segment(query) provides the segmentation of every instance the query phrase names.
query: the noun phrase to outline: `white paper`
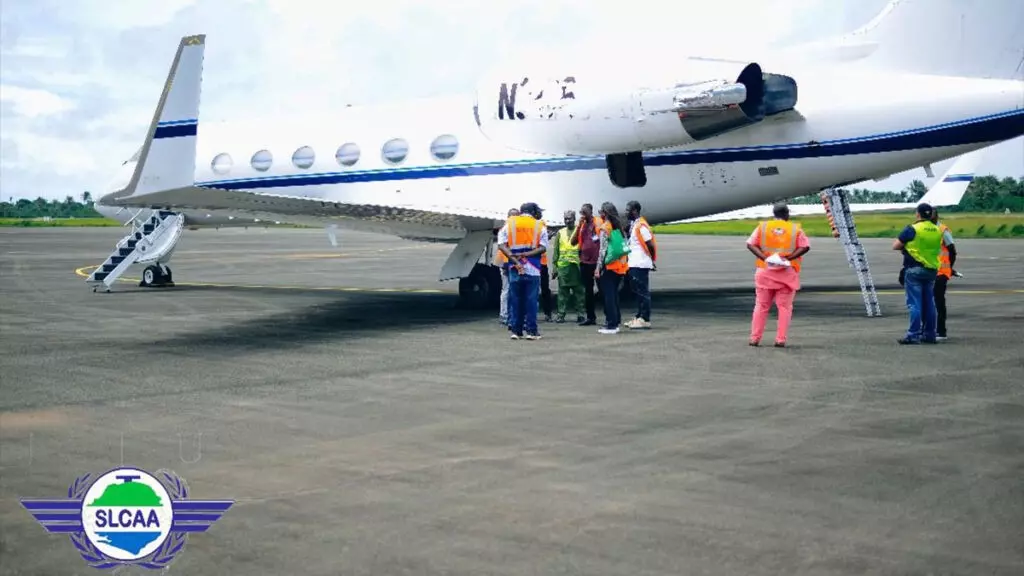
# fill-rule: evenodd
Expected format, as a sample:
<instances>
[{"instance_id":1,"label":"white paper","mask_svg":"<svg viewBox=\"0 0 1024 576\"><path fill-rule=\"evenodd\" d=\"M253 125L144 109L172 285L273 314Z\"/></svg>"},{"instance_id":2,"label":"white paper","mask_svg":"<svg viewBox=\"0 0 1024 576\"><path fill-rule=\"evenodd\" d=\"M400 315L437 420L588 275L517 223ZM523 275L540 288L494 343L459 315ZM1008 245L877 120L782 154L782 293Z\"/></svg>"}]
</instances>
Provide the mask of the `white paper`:
<instances>
[{"instance_id":1,"label":"white paper","mask_svg":"<svg viewBox=\"0 0 1024 576\"><path fill-rule=\"evenodd\" d=\"M768 265L772 266L791 267L791 262L783 258L776 253L774 253L765 260Z\"/></svg>"}]
</instances>

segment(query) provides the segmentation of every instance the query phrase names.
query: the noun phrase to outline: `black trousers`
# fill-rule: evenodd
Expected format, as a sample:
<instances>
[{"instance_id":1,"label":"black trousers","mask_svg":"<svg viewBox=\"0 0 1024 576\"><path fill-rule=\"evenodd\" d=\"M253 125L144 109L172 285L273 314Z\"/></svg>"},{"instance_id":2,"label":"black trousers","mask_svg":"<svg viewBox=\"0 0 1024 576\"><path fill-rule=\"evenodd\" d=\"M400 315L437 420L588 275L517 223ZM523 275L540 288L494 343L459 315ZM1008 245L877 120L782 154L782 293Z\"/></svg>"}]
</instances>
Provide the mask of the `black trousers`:
<instances>
[{"instance_id":1,"label":"black trousers","mask_svg":"<svg viewBox=\"0 0 1024 576\"><path fill-rule=\"evenodd\" d=\"M540 281L541 285L540 307L546 317L550 317L552 314L552 294L550 288L550 279L548 267L547 265L541 265L541 277Z\"/></svg>"},{"instance_id":2,"label":"black trousers","mask_svg":"<svg viewBox=\"0 0 1024 576\"><path fill-rule=\"evenodd\" d=\"M934 287L934 296L937 313L937 336L947 337L946 322L947 313L946 308L946 291L949 278L943 275L939 275L936 279Z\"/></svg>"},{"instance_id":3,"label":"black trousers","mask_svg":"<svg viewBox=\"0 0 1024 576\"><path fill-rule=\"evenodd\" d=\"M596 320L595 305L595 296L594 292L596 264L589 264L581 263L580 267L584 291L585 300L586 318L592 321Z\"/></svg>"}]
</instances>

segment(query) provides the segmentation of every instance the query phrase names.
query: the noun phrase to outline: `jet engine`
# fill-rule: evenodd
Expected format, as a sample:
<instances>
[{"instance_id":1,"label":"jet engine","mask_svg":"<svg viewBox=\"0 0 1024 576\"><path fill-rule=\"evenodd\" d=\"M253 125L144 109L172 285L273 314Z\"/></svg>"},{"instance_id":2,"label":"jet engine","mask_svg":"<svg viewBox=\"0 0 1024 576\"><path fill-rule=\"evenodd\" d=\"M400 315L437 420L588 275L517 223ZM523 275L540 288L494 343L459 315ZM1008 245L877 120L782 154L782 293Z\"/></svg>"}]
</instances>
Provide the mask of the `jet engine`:
<instances>
[{"instance_id":1,"label":"jet engine","mask_svg":"<svg viewBox=\"0 0 1024 576\"><path fill-rule=\"evenodd\" d=\"M625 87L615 73L593 72L586 76L571 74L529 74L490 78L479 85L474 108L477 123L486 137L506 147L528 152L573 155L617 154L684 145L703 140L759 122L768 116L795 108L797 100L797 83L788 76L765 73L757 63L737 63L690 60L674 78L658 87Z\"/></svg>"}]
</instances>

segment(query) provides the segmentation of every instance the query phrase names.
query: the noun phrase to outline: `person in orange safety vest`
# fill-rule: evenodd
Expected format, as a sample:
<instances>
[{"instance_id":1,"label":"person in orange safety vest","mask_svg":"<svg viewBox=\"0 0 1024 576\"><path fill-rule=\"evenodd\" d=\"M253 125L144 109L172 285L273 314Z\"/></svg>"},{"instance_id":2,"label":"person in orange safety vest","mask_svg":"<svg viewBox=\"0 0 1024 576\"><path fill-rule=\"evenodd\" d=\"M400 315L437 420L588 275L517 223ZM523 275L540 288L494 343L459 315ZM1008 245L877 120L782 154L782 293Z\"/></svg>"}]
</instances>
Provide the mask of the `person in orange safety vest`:
<instances>
[{"instance_id":1,"label":"person in orange safety vest","mask_svg":"<svg viewBox=\"0 0 1024 576\"><path fill-rule=\"evenodd\" d=\"M802 266L802 256L810 250L809 242L800 225L789 221L789 208L783 203L778 203L773 208L774 219L760 223L747 240L747 249L756 256L755 289L755 301L749 345L758 346L763 334L771 306L774 301L778 312L778 322L775 347L785 347L788 329L791 319L795 294L800 288L799 274Z\"/></svg>"},{"instance_id":2,"label":"person in orange safety vest","mask_svg":"<svg viewBox=\"0 0 1024 576\"><path fill-rule=\"evenodd\" d=\"M957 257L956 247L950 228L938 221L938 211L934 209L930 221L938 226L942 234L942 242L937 276L934 289L934 295L937 312L937 340L947 340L946 320L947 316L946 299L946 291L948 282L956 273L953 267Z\"/></svg>"}]
</instances>

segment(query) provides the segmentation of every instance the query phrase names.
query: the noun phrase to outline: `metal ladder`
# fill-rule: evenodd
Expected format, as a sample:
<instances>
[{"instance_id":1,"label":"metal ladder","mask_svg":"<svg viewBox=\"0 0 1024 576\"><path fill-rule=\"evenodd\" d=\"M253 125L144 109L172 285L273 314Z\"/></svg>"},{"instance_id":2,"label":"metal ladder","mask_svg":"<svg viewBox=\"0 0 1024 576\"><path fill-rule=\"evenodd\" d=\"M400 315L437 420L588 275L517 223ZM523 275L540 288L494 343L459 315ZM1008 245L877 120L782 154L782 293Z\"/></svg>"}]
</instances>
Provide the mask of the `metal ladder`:
<instances>
[{"instance_id":1,"label":"metal ladder","mask_svg":"<svg viewBox=\"0 0 1024 576\"><path fill-rule=\"evenodd\" d=\"M92 272L85 281L93 287L94 293L102 284L108 293L112 284L135 263L156 263L170 255L181 235L184 223L184 215L169 211L154 210L146 220L140 220L137 215L125 225L131 224L132 228L131 232L117 243L114 250L103 263Z\"/></svg>"},{"instance_id":2,"label":"metal ladder","mask_svg":"<svg viewBox=\"0 0 1024 576\"><path fill-rule=\"evenodd\" d=\"M844 249L849 265L856 271L860 286L862 296L868 317L878 317L882 316L874 283L870 271L866 254L857 234L856 227L850 207L847 192L841 189L831 188L821 192L821 196L825 210L832 228L833 236L838 238Z\"/></svg>"}]
</instances>

